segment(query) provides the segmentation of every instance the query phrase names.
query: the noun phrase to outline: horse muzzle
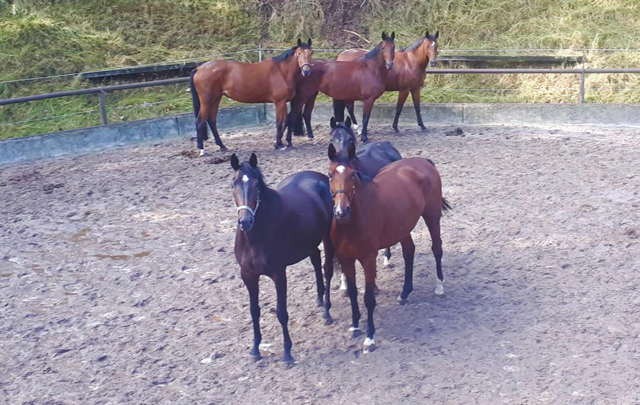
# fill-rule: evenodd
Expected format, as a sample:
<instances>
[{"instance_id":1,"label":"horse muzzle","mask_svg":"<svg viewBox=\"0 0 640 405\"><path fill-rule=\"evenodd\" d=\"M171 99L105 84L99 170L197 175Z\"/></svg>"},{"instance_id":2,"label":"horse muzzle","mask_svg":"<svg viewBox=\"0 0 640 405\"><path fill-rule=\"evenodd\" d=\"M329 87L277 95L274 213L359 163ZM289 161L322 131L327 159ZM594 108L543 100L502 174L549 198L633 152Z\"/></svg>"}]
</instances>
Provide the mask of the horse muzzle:
<instances>
[{"instance_id":1,"label":"horse muzzle","mask_svg":"<svg viewBox=\"0 0 640 405\"><path fill-rule=\"evenodd\" d=\"M306 63L301 66L301 72L303 76L309 76L311 72L311 67L312 65L308 63Z\"/></svg>"},{"instance_id":2,"label":"horse muzzle","mask_svg":"<svg viewBox=\"0 0 640 405\"><path fill-rule=\"evenodd\" d=\"M255 222L255 217L252 215L246 215L238 219L238 225L241 230L246 232L252 230L254 226Z\"/></svg>"},{"instance_id":3,"label":"horse muzzle","mask_svg":"<svg viewBox=\"0 0 640 405\"><path fill-rule=\"evenodd\" d=\"M386 65L387 70L391 70L393 67L393 62L387 62Z\"/></svg>"},{"instance_id":4,"label":"horse muzzle","mask_svg":"<svg viewBox=\"0 0 640 405\"><path fill-rule=\"evenodd\" d=\"M338 220L345 220L349 218L350 216L350 211L351 213L350 207L342 208L339 206L335 206L334 209L334 217Z\"/></svg>"},{"instance_id":5,"label":"horse muzzle","mask_svg":"<svg viewBox=\"0 0 640 405\"><path fill-rule=\"evenodd\" d=\"M435 67L437 62L435 61L431 61L430 64L431 67Z\"/></svg>"}]
</instances>

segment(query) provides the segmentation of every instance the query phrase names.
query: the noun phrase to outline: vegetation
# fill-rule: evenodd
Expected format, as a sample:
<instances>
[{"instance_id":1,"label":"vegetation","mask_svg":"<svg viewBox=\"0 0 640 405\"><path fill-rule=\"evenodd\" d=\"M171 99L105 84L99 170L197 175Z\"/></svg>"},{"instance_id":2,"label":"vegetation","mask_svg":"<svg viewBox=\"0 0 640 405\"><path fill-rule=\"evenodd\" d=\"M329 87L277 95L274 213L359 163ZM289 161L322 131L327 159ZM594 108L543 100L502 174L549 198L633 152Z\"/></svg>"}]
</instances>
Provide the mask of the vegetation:
<instances>
[{"instance_id":1,"label":"vegetation","mask_svg":"<svg viewBox=\"0 0 640 405\"><path fill-rule=\"evenodd\" d=\"M0 98L5 98L96 86L72 74L80 72L115 67L134 66L195 58L203 60L225 57L256 61L258 52L243 52L224 57L225 53L254 49L259 42L268 48L290 47L298 37L312 36L315 48L367 46L377 42L382 30L395 30L397 46L408 45L427 29L440 31L440 51L444 54L449 49L520 49L533 48L556 49L546 53L554 55L587 55L587 67L640 67L640 2L635 0L242 0L0 0ZM430 75L422 95L425 102L577 102L579 81L574 75L503 75L497 76ZM97 95L89 95L0 107L0 139L100 124ZM184 85L109 93L107 99L110 123L191 111L190 97ZM640 102L640 77L636 75L593 75L587 77L587 102ZM47 81L18 81L27 78L69 74ZM636 50L624 52L602 52L603 48ZM385 101L395 101L395 94L385 94Z\"/></svg>"}]
</instances>

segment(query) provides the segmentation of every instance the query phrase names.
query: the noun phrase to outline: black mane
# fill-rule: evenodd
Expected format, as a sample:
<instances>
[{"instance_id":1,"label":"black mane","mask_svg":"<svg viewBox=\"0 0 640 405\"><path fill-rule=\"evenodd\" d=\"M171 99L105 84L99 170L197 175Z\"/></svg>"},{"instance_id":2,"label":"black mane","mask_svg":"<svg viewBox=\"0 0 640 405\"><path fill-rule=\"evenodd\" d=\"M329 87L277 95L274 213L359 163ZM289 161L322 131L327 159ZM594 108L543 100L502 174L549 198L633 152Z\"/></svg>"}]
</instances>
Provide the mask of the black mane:
<instances>
[{"instance_id":1,"label":"black mane","mask_svg":"<svg viewBox=\"0 0 640 405\"><path fill-rule=\"evenodd\" d=\"M365 59L369 59L373 58L381 51L382 47L381 43L380 45L379 43L375 48L368 52L363 56Z\"/></svg>"},{"instance_id":2,"label":"black mane","mask_svg":"<svg viewBox=\"0 0 640 405\"><path fill-rule=\"evenodd\" d=\"M404 52L409 52L414 50L421 46L426 38L426 37L423 36L414 43L413 44L399 50L399 51Z\"/></svg>"},{"instance_id":3,"label":"black mane","mask_svg":"<svg viewBox=\"0 0 640 405\"><path fill-rule=\"evenodd\" d=\"M282 62L284 61L294 54L298 47L299 46L295 46L285 51L281 54L277 56L272 57L273 62Z\"/></svg>"}]
</instances>

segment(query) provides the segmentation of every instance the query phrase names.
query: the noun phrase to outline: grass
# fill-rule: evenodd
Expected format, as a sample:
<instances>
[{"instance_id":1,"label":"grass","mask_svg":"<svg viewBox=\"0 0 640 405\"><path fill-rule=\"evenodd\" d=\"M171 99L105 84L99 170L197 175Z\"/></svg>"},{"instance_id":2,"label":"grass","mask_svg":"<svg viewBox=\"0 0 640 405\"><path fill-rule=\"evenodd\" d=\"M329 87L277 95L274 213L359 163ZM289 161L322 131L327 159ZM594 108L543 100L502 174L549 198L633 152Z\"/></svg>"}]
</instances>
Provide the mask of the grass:
<instances>
[{"instance_id":1,"label":"grass","mask_svg":"<svg viewBox=\"0 0 640 405\"><path fill-rule=\"evenodd\" d=\"M395 31L397 46L410 44L427 29L440 31L440 51L445 54L448 49L493 49L542 48L563 49L550 55L587 54L587 67L640 67L640 52L602 52L599 48L640 49L640 2L633 0L398 0L345 0L333 8L331 0L239 0L223 1L201 0L71 0L0 0L0 82L52 75L61 75L114 67L135 66L190 58L213 59L226 52L255 48L260 41L266 47L288 47L299 37L313 37L315 48L366 46L377 42L381 31ZM422 93L422 102L578 102L579 78L573 75L429 75ZM0 139L71 129L101 124L97 94L0 107ZM185 84L160 88L140 89L107 94L108 122L121 122L191 111L191 100ZM640 75L589 75L586 82L588 103L640 103ZM44 82L0 83L0 99L96 86L72 75ZM255 61L258 54L250 52L234 55L248 61ZM381 101L396 102L396 93L384 94Z\"/></svg>"}]
</instances>

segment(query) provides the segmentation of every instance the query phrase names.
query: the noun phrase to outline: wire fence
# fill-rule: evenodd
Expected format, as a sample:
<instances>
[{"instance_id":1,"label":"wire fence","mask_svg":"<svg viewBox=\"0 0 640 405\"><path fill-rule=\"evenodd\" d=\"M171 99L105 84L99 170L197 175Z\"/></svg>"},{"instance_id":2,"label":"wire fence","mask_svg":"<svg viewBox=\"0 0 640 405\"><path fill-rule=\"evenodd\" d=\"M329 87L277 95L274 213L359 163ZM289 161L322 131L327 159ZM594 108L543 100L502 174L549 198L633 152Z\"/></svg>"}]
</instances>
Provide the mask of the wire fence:
<instances>
[{"instance_id":1,"label":"wire fence","mask_svg":"<svg viewBox=\"0 0 640 405\"><path fill-rule=\"evenodd\" d=\"M640 73L640 69L586 69L585 64L590 62L583 58L582 63L573 64L579 68L567 69L427 69L429 75L456 77L465 75L488 74L506 76L562 74L566 73L577 76L578 82L564 81L559 85L521 88L517 81L501 79L497 81L485 81L487 85L481 88L465 86L466 81L459 79L433 79L427 83L423 93L431 95L425 99L434 101L433 93L444 95L450 94L467 95L464 99L452 98L452 102L478 99L482 94L507 97L504 101L513 102L515 96L524 93L543 96L554 92L570 102L586 102L585 92L589 91L596 92L632 93L640 91L640 82L633 82L637 85L625 87L618 82L612 84L587 86L586 79L587 75L608 74ZM22 126L35 126L46 121L58 121L65 118L88 117L83 123L91 119L91 125L105 124L127 118L116 116L127 111L143 111L139 116L149 118L151 114L190 112L191 96L186 92L169 100L146 101L112 106L107 111L105 94L123 90L142 89L152 86L177 85L183 90L188 78L179 78L96 88L86 88L64 92L22 97L20 102L29 102L48 98L67 97L98 93L100 109L85 109L69 113L26 119L9 120L3 115L0 120L0 139L3 137L1 131ZM511 49L448 49L440 51L440 56L462 54L511 54L522 53L539 55L543 53L584 56L597 52L613 53L640 52L640 49L587 49L513 48ZM164 62L166 65L204 62L208 60L233 58L254 63L290 48L265 48L259 47L223 53L214 52L201 58L188 58ZM69 80L81 77L82 72L11 80L0 82L0 95L3 85L10 85L16 87L27 86L32 83ZM343 51L345 48L314 48L315 54L333 54ZM0 114L4 105L12 103L18 99L0 100ZM135 67L139 68L158 66L150 64Z\"/></svg>"}]
</instances>

